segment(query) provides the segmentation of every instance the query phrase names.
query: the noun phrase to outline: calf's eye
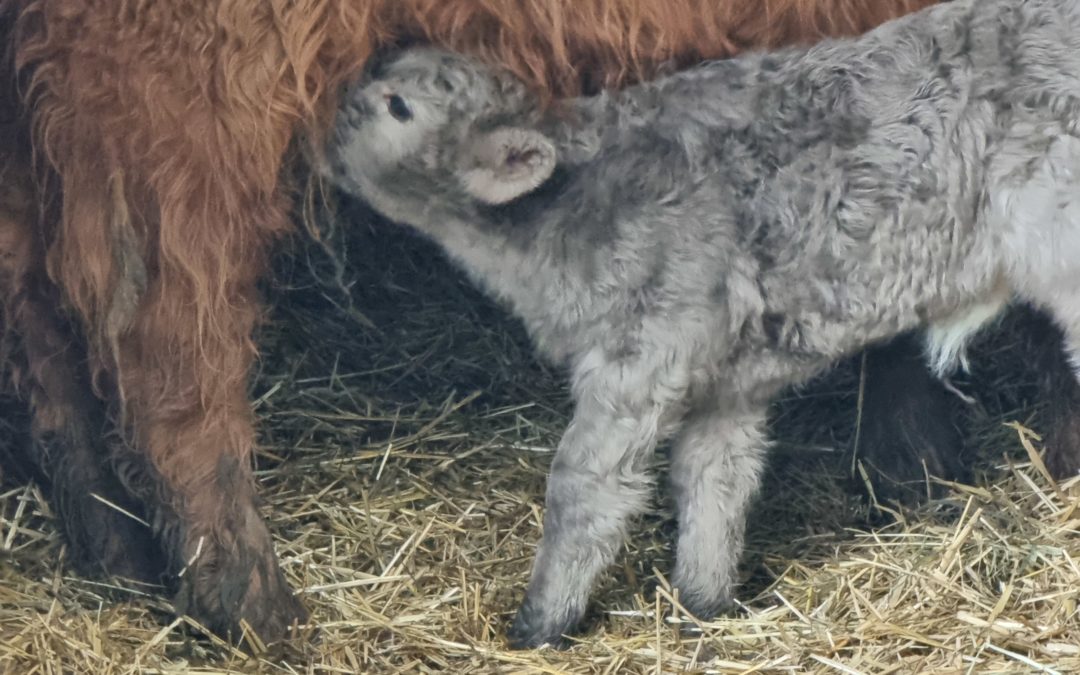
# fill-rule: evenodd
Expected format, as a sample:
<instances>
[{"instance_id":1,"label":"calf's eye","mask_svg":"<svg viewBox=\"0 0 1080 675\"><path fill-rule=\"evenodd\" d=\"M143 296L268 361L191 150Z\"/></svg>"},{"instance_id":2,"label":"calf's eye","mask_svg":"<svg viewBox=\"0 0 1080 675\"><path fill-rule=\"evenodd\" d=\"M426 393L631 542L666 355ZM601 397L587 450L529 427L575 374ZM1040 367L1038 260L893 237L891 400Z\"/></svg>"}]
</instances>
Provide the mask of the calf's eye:
<instances>
[{"instance_id":1,"label":"calf's eye","mask_svg":"<svg viewBox=\"0 0 1080 675\"><path fill-rule=\"evenodd\" d=\"M387 97L387 108L390 115L399 122L405 122L412 119L413 113L403 99L399 96L395 94Z\"/></svg>"}]
</instances>

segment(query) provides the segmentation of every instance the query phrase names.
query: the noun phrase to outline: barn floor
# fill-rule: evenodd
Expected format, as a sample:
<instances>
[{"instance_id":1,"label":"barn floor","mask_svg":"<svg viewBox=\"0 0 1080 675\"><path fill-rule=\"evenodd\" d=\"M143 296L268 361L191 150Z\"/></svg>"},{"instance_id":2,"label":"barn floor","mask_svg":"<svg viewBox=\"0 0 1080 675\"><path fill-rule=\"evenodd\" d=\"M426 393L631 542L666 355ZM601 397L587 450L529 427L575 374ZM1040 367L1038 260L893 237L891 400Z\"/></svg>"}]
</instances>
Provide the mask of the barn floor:
<instances>
[{"instance_id":1,"label":"barn floor","mask_svg":"<svg viewBox=\"0 0 1080 675\"><path fill-rule=\"evenodd\" d=\"M534 361L520 327L478 294L428 245L359 213L343 248L328 237L328 246L348 255L343 273L315 243L280 263L277 284L267 292L275 308L261 340L265 354L252 389L264 436L259 475L265 507L287 575L301 591L321 628L319 640L253 659L211 640L171 614L167 601L72 576L62 562L63 547L38 488L8 478L0 486L0 673L137 672L392 673L590 673L753 672L757 673L1080 672L1080 512L1080 483L1053 486L1030 462L1022 443L1039 424L1030 403L1023 355L1010 348L1008 326L979 347L976 372L957 384L979 398L964 414L978 476L973 486L954 486L943 500L892 515L868 506L848 474L848 445L856 415L857 364L849 364L777 406L774 427L780 441L750 524L738 614L703 625L680 623L663 575L671 568L670 504L659 496L656 512L637 522L622 557L595 591L590 630L568 651L508 652L502 635L524 587L539 529L546 469L570 408L560 375Z\"/></svg>"}]
</instances>

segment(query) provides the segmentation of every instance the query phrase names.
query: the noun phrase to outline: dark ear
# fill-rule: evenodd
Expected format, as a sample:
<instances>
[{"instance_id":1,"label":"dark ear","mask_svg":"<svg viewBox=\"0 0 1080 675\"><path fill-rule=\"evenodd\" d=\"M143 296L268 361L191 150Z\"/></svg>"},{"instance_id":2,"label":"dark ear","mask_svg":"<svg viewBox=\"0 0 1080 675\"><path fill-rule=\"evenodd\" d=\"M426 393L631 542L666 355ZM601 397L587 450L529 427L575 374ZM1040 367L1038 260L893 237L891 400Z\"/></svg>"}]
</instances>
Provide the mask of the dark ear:
<instances>
[{"instance_id":1,"label":"dark ear","mask_svg":"<svg viewBox=\"0 0 1080 675\"><path fill-rule=\"evenodd\" d=\"M507 203L537 188L550 177L556 166L556 148L545 135L532 129L513 127L503 127L476 134L468 143L459 174L459 178L465 190L476 199L494 205Z\"/></svg>"}]
</instances>

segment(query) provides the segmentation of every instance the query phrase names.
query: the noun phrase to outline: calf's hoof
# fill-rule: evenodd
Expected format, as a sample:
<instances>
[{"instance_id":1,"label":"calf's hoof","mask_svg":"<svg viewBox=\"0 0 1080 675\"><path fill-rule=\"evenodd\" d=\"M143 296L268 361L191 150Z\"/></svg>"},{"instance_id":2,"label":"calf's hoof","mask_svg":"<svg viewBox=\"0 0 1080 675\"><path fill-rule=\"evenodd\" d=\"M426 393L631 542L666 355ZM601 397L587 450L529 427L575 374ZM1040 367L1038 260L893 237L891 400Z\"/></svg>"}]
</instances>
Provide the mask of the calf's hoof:
<instances>
[{"instance_id":1,"label":"calf's hoof","mask_svg":"<svg viewBox=\"0 0 1080 675\"><path fill-rule=\"evenodd\" d=\"M569 619L556 617L545 611L527 598L517 613L507 633L508 644L514 649L534 649L547 645L557 649L566 649L571 643L566 636L575 626L575 621Z\"/></svg>"},{"instance_id":2,"label":"calf's hoof","mask_svg":"<svg viewBox=\"0 0 1080 675\"><path fill-rule=\"evenodd\" d=\"M680 591L679 602L684 610L693 617L701 621L708 621L728 613L732 610L734 604L728 595L720 597L708 597L698 594Z\"/></svg>"}]
</instances>

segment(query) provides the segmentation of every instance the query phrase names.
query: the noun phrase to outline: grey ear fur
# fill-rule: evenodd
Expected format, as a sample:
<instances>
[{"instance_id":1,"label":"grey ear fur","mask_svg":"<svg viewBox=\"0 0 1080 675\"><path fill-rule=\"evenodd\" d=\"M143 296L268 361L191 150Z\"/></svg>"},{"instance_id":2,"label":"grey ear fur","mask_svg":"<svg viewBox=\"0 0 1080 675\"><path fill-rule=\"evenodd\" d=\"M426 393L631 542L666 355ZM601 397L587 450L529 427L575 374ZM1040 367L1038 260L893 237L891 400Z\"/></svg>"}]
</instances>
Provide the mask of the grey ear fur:
<instances>
[{"instance_id":1,"label":"grey ear fur","mask_svg":"<svg viewBox=\"0 0 1080 675\"><path fill-rule=\"evenodd\" d=\"M549 178L555 169L557 158L554 145L543 133L532 129L517 127L501 127L493 130L477 134L467 149L459 177L463 188L473 197L488 204L497 205L509 202L537 188Z\"/></svg>"}]
</instances>

